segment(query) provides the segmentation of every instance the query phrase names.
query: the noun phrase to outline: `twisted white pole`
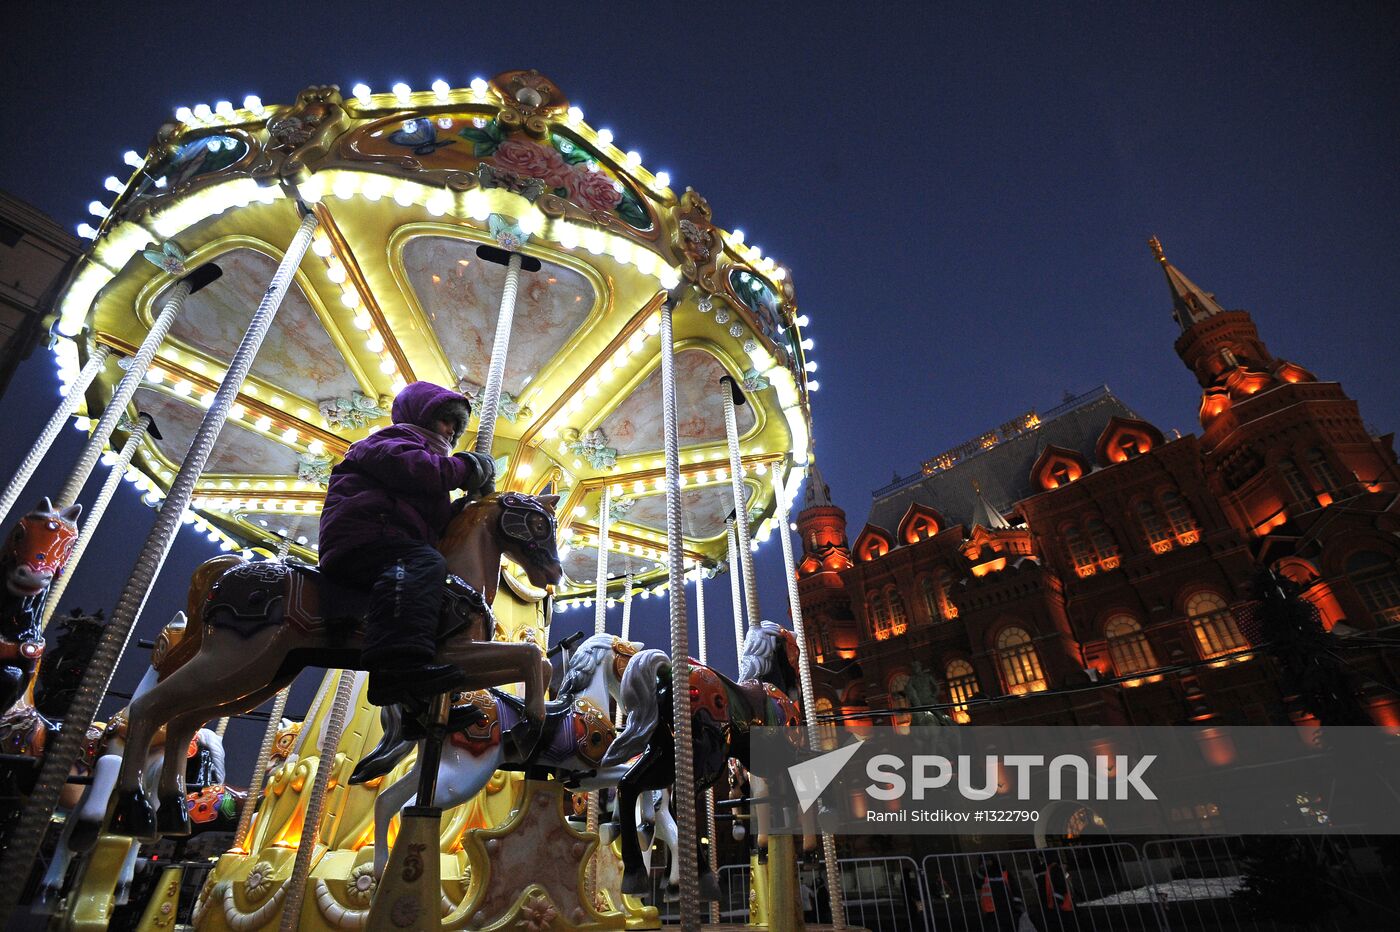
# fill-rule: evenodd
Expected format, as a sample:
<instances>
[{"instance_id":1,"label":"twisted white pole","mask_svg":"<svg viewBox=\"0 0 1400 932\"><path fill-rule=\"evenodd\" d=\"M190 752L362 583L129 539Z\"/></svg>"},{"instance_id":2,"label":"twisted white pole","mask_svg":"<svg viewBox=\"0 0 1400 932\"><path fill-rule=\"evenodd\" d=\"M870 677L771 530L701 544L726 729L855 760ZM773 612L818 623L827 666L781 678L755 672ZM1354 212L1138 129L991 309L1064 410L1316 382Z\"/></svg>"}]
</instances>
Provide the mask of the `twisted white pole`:
<instances>
[{"instance_id":1,"label":"twisted white pole","mask_svg":"<svg viewBox=\"0 0 1400 932\"><path fill-rule=\"evenodd\" d=\"M331 775L336 768L336 757L344 725L348 718L357 680L357 673L353 670L341 670L331 708L324 724L315 777L307 803L292 873L287 880L288 892L283 904L280 928L281 932L295 932L300 926L300 916L313 856L319 839L324 803ZM438 856L436 850L427 856Z\"/></svg>"},{"instance_id":2,"label":"twisted white pole","mask_svg":"<svg viewBox=\"0 0 1400 932\"><path fill-rule=\"evenodd\" d=\"M72 552L62 572L54 582L45 603L41 620L41 630L46 629L95 531L111 501L124 478L126 470L153 422L149 415L141 413L132 429L86 519L82 524Z\"/></svg>"},{"instance_id":3,"label":"twisted white pole","mask_svg":"<svg viewBox=\"0 0 1400 932\"><path fill-rule=\"evenodd\" d=\"M729 469L735 510L734 525L736 532L736 543L743 571L743 580L747 598L748 623L751 630L760 626L761 618L753 559L744 476L744 469L741 458L737 425L735 394L739 390L731 378L727 376L721 379L721 390L730 465Z\"/></svg>"},{"instance_id":4,"label":"twisted white pole","mask_svg":"<svg viewBox=\"0 0 1400 932\"><path fill-rule=\"evenodd\" d=\"M606 622L611 491L605 484L599 501L596 574L595 583L595 616L594 635L605 634ZM586 819L586 831L594 834L598 832L600 816L600 794L597 790L588 792ZM589 863L587 879L590 895L596 890L598 863L598 858L601 848L597 848Z\"/></svg>"},{"instance_id":5,"label":"twisted white pole","mask_svg":"<svg viewBox=\"0 0 1400 932\"><path fill-rule=\"evenodd\" d=\"M698 659L701 665L708 666L706 620L704 588L704 571L697 568L695 578L696 589L695 594L698 648ZM706 789L706 831L708 864L711 875L717 878L718 869L715 800L715 791L713 785ZM710 922L717 924L720 920L720 905L716 900L709 903Z\"/></svg>"},{"instance_id":6,"label":"twisted white pole","mask_svg":"<svg viewBox=\"0 0 1400 932\"><path fill-rule=\"evenodd\" d=\"M4 522L32 475L84 395L86 390L103 368L111 352L110 347L99 344L93 348L88 360L12 476L0 497L0 523Z\"/></svg>"},{"instance_id":7,"label":"twisted white pole","mask_svg":"<svg viewBox=\"0 0 1400 932\"><path fill-rule=\"evenodd\" d=\"M515 252L510 256L498 314L496 329L486 382L483 388L480 407L478 432L474 447L475 453L491 455L498 407L512 327L522 260L521 253Z\"/></svg>"},{"instance_id":8,"label":"twisted white pole","mask_svg":"<svg viewBox=\"0 0 1400 932\"><path fill-rule=\"evenodd\" d=\"M246 851L255 811L261 798L268 765L286 707L290 688L286 686L276 694L255 765L249 780L247 794L234 837L233 849Z\"/></svg>"},{"instance_id":9,"label":"twisted white pole","mask_svg":"<svg viewBox=\"0 0 1400 932\"><path fill-rule=\"evenodd\" d=\"M823 750L817 718L809 655L797 582L794 551L790 533L787 504L776 467L773 472L776 511L784 560L788 597L799 654L799 679L804 717L807 728L809 746L814 752ZM846 929L846 919L835 837L828 832L821 835L833 927L838 930Z\"/></svg>"},{"instance_id":10,"label":"twisted white pole","mask_svg":"<svg viewBox=\"0 0 1400 932\"><path fill-rule=\"evenodd\" d=\"M745 636L745 626L743 606L743 591L744 586L742 564L739 557L734 523L731 519L728 523L726 534L728 549L728 561L731 586L732 618L734 630L736 650L736 664L742 658Z\"/></svg>"},{"instance_id":11,"label":"twisted white pole","mask_svg":"<svg viewBox=\"0 0 1400 932\"><path fill-rule=\"evenodd\" d=\"M699 932L700 926L697 852L694 843L697 836L695 779L692 753L689 646L688 642L679 457L672 310L669 300L660 307L660 340L666 504L666 526L671 649L675 776L674 794L679 843L679 924L682 932Z\"/></svg>"},{"instance_id":12,"label":"twisted white pole","mask_svg":"<svg viewBox=\"0 0 1400 932\"><path fill-rule=\"evenodd\" d=\"M0 859L0 877L26 877L37 854L73 762L78 758L87 732L119 662L157 574L174 541L196 484L235 400L317 226L317 218L308 212L297 229L204 417L143 546L71 704L63 729L47 752L34 789ZM10 919L23 884L0 884L0 929Z\"/></svg>"},{"instance_id":13,"label":"twisted white pole","mask_svg":"<svg viewBox=\"0 0 1400 932\"><path fill-rule=\"evenodd\" d=\"M106 446L137 390L142 383L157 352L193 290L193 281L187 276L172 288L136 353L130 357L128 366L58 495L57 504L61 509L75 502L98 462L101 453ZM95 525L94 517L89 515L84 525Z\"/></svg>"},{"instance_id":14,"label":"twisted white pole","mask_svg":"<svg viewBox=\"0 0 1400 932\"><path fill-rule=\"evenodd\" d=\"M625 642L630 640L630 629L632 600L633 574L629 571L625 578L622 606L622 614L620 638ZM621 704L617 702L614 713L614 723L619 732L623 724L624 714Z\"/></svg>"}]
</instances>

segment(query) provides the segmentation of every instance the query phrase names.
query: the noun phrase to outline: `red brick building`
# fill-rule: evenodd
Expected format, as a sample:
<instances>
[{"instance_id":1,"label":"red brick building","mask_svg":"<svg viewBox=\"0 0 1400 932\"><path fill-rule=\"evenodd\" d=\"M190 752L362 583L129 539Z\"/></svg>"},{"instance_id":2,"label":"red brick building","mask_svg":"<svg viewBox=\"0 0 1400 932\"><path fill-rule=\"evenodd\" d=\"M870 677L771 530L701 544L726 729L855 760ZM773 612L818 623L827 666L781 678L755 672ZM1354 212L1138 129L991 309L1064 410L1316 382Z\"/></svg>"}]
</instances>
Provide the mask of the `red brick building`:
<instances>
[{"instance_id":1,"label":"red brick building","mask_svg":"<svg viewBox=\"0 0 1400 932\"><path fill-rule=\"evenodd\" d=\"M1277 688L1273 660L1254 651L1244 620L1257 567L1272 565L1302 586L1329 628L1343 635L1400 635L1400 470L1390 436L1372 437L1343 388L1269 352L1248 312L1225 309L1167 261L1155 239L1151 243L1169 284L1175 318L1183 330L1174 347L1201 387L1201 435L1167 437L1103 387L1040 414L1031 412L926 462L920 472L877 491L868 521L848 546L846 519L815 469L797 522L804 549L798 581L822 710L856 716L905 706L904 689L917 664L932 675L957 721L977 723L1282 723L1297 715ZM1400 708L1389 686L1399 681L1400 651L1359 648L1347 652L1362 700L1378 721L1400 725Z\"/></svg>"}]
</instances>

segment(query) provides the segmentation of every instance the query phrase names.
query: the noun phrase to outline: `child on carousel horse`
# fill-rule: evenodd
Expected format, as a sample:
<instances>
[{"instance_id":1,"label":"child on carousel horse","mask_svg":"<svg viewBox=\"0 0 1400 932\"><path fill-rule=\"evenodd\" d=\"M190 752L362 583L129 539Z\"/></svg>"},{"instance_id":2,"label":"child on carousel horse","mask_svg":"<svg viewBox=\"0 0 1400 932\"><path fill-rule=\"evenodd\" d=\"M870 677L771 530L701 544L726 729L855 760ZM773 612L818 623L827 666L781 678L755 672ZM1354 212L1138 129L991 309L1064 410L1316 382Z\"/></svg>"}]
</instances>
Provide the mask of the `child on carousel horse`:
<instances>
[{"instance_id":1,"label":"child on carousel horse","mask_svg":"<svg viewBox=\"0 0 1400 932\"><path fill-rule=\"evenodd\" d=\"M392 402L392 424L353 444L331 474L320 523L320 566L333 582L371 591L363 660L370 673L368 700L375 705L404 704L418 709L434 696L466 686L464 674L455 665L434 662L439 615L444 596L446 562L435 546L455 512L449 493L459 489L474 497L494 491L494 463L489 456L472 452L451 453L467 426L471 405L463 394L421 380L407 386Z\"/></svg>"}]
</instances>

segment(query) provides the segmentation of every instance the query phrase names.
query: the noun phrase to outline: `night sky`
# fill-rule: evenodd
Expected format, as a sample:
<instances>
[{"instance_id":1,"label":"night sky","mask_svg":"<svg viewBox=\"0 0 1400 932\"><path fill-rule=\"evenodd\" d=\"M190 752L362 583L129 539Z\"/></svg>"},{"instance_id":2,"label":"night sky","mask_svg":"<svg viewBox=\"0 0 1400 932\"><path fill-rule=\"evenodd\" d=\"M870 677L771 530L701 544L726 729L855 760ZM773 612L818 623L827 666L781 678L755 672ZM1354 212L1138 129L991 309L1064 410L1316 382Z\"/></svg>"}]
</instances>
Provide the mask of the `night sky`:
<instances>
[{"instance_id":1,"label":"night sky","mask_svg":"<svg viewBox=\"0 0 1400 932\"><path fill-rule=\"evenodd\" d=\"M1159 234L1170 259L1229 308L1250 309L1271 350L1345 386L1377 434L1400 428L1395 250L1400 242L1400 20L1392 4L1086 5L1069 12L1003 4L977 13L918 4L636 4L379 5L244 2L211 5L19 4L7 11L0 186L73 229L109 174L125 175L121 152L140 149L177 106L257 95L284 104L309 83L427 86L440 76L456 87L510 68L536 67L554 79L595 125L710 200L717 219L792 269L801 311L810 316L821 389L814 397L817 459L856 536L868 511L870 492L930 457L1034 407L1044 410L1102 382L1163 430L1196 431L1196 383L1171 350L1176 333L1164 280L1144 241ZM109 514L65 603L110 610L153 516L127 485ZM9 474L58 399L48 355L35 354L0 401L0 473ZM190 570L214 550L201 536L182 534L138 630L149 638L181 604ZM708 583L717 665L732 671L727 577ZM69 429L25 497L56 491L81 439ZM764 615L786 615L776 539L761 552ZM664 647L662 600L639 603L637 635ZM554 636L593 624L591 611L559 615ZM134 650L117 688L134 685L147 656ZM306 675L290 708L305 710L314 676ZM241 747L259 730L246 722L230 732Z\"/></svg>"}]
</instances>

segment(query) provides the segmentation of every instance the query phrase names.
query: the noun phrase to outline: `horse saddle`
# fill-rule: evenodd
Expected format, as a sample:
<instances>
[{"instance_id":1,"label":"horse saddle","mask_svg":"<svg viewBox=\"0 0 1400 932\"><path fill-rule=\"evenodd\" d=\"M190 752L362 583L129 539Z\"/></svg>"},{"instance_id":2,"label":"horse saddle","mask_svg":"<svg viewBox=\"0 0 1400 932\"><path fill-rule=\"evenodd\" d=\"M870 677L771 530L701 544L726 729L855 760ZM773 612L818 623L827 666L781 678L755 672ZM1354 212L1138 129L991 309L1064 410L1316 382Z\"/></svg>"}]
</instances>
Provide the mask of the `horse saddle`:
<instances>
[{"instance_id":1,"label":"horse saddle","mask_svg":"<svg viewBox=\"0 0 1400 932\"><path fill-rule=\"evenodd\" d=\"M370 606L370 590L343 584L327 576L316 566L295 562L260 561L241 564L224 573L210 590L205 617L215 609L227 610L246 623L270 618L275 606L282 604L284 622L296 626L308 636L347 636L363 628ZM442 608L439 618L438 639L443 640L479 623L478 640L490 640L494 627L492 614L482 594L459 577L453 575L446 578Z\"/></svg>"}]
</instances>

